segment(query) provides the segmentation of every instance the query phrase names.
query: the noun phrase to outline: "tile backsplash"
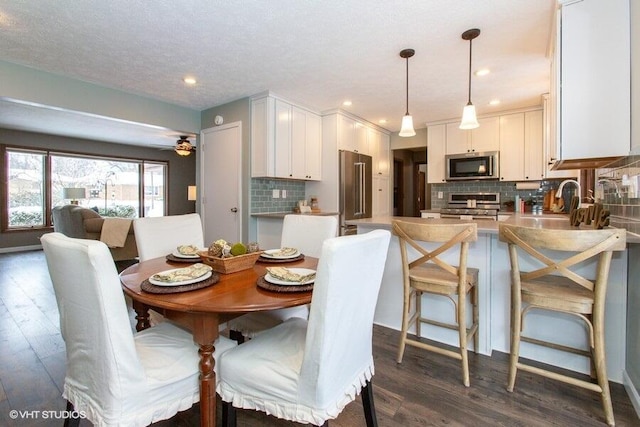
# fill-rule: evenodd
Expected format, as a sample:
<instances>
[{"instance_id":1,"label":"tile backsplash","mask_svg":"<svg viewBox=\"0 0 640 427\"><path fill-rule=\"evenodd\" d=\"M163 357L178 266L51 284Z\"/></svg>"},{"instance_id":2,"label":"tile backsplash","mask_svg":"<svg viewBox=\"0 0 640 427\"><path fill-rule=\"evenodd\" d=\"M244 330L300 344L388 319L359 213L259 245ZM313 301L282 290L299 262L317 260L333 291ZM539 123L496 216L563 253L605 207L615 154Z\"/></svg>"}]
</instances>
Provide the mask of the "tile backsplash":
<instances>
[{"instance_id":1,"label":"tile backsplash","mask_svg":"<svg viewBox=\"0 0 640 427\"><path fill-rule=\"evenodd\" d=\"M291 212L297 204L298 200L305 200L305 181L300 181L265 178L252 178L251 183L251 213L262 213ZM274 199L273 194L273 190L278 190L280 197ZM282 190L286 191L286 198L282 197Z\"/></svg>"},{"instance_id":2,"label":"tile backsplash","mask_svg":"<svg viewBox=\"0 0 640 427\"><path fill-rule=\"evenodd\" d=\"M623 228L636 234L640 234L640 155L634 155L623 158L604 168L597 170L596 195L600 197L605 208L610 210L611 215L610 219L611 225Z\"/></svg>"}]
</instances>

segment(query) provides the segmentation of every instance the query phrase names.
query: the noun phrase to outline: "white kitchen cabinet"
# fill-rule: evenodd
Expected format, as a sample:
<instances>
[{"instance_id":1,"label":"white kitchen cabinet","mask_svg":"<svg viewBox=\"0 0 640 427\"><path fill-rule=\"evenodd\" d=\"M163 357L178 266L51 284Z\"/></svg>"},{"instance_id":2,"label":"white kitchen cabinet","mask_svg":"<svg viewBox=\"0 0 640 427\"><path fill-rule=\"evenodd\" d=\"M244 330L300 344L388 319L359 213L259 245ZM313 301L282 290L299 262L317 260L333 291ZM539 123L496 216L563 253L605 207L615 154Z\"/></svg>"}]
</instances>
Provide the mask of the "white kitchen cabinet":
<instances>
[{"instance_id":1,"label":"white kitchen cabinet","mask_svg":"<svg viewBox=\"0 0 640 427\"><path fill-rule=\"evenodd\" d=\"M338 149L345 150L365 154L369 154L369 151L367 139L367 127L365 124L345 115L338 115Z\"/></svg>"},{"instance_id":2,"label":"white kitchen cabinet","mask_svg":"<svg viewBox=\"0 0 640 427\"><path fill-rule=\"evenodd\" d=\"M525 120L524 113L517 113L515 114L509 114L500 116L499 120L500 126L500 144L499 148L500 152L500 181L519 181L523 179L524 172L525 144Z\"/></svg>"},{"instance_id":3,"label":"white kitchen cabinet","mask_svg":"<svg viewBox=\"0 0 640 427\"><path fill-rule=\"evenodd\" d=\"M369 153L372 157L373 166L373 175L389 176L390 146L389 136L373 128L368 128L367 133Z\"/></svg>"},{"instance_id":4,"label":"white kitchen cabinet","mask_svg":"<svg viewBox=\"0 0 640 427\"><path fill-rule=\"evenodd\" d=\"M590 159L594 162L598 159L629 155L630 149L630 44L629 0L583 0L578 2L561 2L558 30L554 55L554 67L561 67L551 77L556 80L552 85L551 99L557 103L555 114L559 128L552 135L558 135L558 167L571 167L571 160Z\"/></svg>"},{"instance_id":5,"label":"white kitchen cabinet","mask_svg":"<svg viewBox=\"0 0 640 427\"><path fill-rule=\"evenodd\" d=\"M281 99L268 96L252 100L251 142L252 150L251 158L252 166L252 177L272 177L305 180L321 180L321 172L322 151L321 142L321 119L319 115L298 107Z\"/></svg>"},{"instance_id":6,"label":"white kitchen cabinet","mask_svg":"<svg viewBox=\"0 0 640 427\"><path fill-rule=\"evenodd\" d=\"M445 182L445 163L447 126L443 123L438 125L431 125L427 126L427 183L441 183Z\"/></svg>"},{"instance_id":7,"label":"white kitchen cabinet","mask_svg":"<svg viewBox=\"0 0 640 427\"><path fill-rule=\"evenodd\" d=\"M446 154L457 154L469 152L477 152L498 151L500 143L500 127L499 116L478 119L480 127L472 130L463 130L459 129L459 122L446 123Z\"/></svg>"},{"instance_id":8,"label":"white kitchen cabinet","mask_svg":"<svg viewBox=\"0 0 640 427\"><path fill-rule=\"evenodd\" d=\"M373 203L372 212L373 217L384 216L390 215L390 202L389 177L374 175L372 181L373 190L372 205Z\"/></svg>"},{"instance_id":9,"label":"white kitchen cabinet","mask_svg":"<svg viewBox=\"0 0 640 427\"><path fill-rule=\"evenodd\" d=\"M524 180L540 180L544 179L544 175L543 122L543 114L542 110L524 112Z\"/></svg>"}]
</instances>

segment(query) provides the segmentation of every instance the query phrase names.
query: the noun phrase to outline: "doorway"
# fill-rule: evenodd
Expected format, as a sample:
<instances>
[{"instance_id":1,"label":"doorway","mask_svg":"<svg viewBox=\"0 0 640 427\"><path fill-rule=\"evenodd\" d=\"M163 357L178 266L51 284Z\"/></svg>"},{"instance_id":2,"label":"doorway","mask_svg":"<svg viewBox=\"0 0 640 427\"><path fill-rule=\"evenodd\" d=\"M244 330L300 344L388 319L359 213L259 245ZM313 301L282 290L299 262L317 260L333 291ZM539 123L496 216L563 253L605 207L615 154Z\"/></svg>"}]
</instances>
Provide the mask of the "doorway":
<instances>
[{"instance_id":1,"label":"doorway","mask_svg":"<svg viewBox=\"0 0 640 427\"><path fill-rule=\"evenodd\" d=\"M393 172L394 170L393 191L393 216L404 216L404 180L403 175L404 167L404 163L402 160L394 158L394 165Z\"/></svg>"},{"instance_id":2,"label":"doorway","mask_svg":"<svg viewBox=\"0 0 640 427\"><path fill-rule=\"evenodd\" d=\"M417 217L421 217L421 211L427 209L427 200L428 196L426 191L427 185L426 181L427 171L427 163L414 163L414 171L413 175L414 181L414 195L413 193L414 207L413 216Z\"/></svg>"},{"instance_id":3,"label":"doorway","mask_svg":"<svg viewBox=\"0 0 640 427\"><path fill-rule=\"evenodd\" d=\"M426 180L427 173L426 152L426 148L423 147L418 149L401 149L393 150L393 185L394 193L393 216L406 216L421 217L421 210L430 209L430 187Z\"/></svg>"},{"instance_id":4,"label":"doorway","mask_svg":"<svg viewBox=\"0 0 640 427\"><path fill-rule=\"evenodd\" d=\"M222 239L232 242L241 242L241 220L242 216L241 189L241 150L242 142L241 121L207 129L201 130L200 166L201 176L200 183L201 189L201 215L203 223L205 242L212 242L218 239Z\"/></svg>"}]
</instances>

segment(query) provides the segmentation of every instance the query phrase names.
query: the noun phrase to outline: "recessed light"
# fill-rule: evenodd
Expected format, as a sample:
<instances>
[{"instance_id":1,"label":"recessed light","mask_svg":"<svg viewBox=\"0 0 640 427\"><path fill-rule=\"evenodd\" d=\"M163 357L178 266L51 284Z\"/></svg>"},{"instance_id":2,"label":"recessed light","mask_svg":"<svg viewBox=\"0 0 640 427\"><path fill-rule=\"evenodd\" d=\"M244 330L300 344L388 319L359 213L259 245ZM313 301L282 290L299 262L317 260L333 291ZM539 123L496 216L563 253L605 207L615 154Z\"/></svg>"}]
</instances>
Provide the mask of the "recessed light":
<instances>
[{"instance_id":1,"label":"recessed light","mask_svg":"<svg viewBox=\"0 0 640 427\"><path fill-rule=\"evenodd\" d=\"M494 99L490 101L489 104L490 105L492 106L499 105L501 101L498 99Z\"/></svg>"},{"instance_id":2,"label":"recessed light","mask_svg":"<svg viewBox=\"0 0 640 427\"><path fill-rule=\"evenodd\" d=\"M342 104L342 105L347 107L352 105L352 101L348 100L345 100Z\"/></svg>"},{"instance_id":3,"label":"recessed light","mask_svg":"<svg viewBox=\"0 0 640 427\"><path fill-rule=\"evenodd\" d=\"M490 73L490 70L486 68L484 68L476 71L475 74L477 76L484 76Z\"/></svg>"},{"instance_id":4,"label":"recessed light","mask_svg":"<svg viewBox=\"0 0 640 427\"><path fill-rule=\"evenodd\" d=\"M387 122L387 120L385 119L380 119L379 122L381 124L386 124Z\"/></svg>"},{"instance_id":5,"label":"recessed light","mask_svg":"<svg viewBox=\"0 0 640 427\"><path fill-rule=\"evenodd\" d=\"M183 80L185 84L191 85L195 85L196 83L196 79L192 77L185 77Z\"/></svg>"}]
</instances>

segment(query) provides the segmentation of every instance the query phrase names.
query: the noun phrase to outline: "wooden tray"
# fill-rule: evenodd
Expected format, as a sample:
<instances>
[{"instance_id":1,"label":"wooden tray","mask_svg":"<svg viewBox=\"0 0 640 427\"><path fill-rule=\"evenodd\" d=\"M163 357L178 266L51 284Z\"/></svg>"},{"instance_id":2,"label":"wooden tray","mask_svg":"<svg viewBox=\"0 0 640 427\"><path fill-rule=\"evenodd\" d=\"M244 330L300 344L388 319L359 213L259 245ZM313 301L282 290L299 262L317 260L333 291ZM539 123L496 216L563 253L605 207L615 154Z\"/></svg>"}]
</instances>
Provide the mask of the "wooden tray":
<instances>
[{"instance_id":1,"label":"wooden tray","mask_svg":"<svg viewBox=\"0 0 640 427\"><path fill-rule=\"evenodd\" d=\"M253 252L248 254L225 258L210 256L207 251L199 251L198 253L202 261L206 264L212 267L213 271L225 274L232 273L252 268L262 252L262 251Z\"/></svg>"},{"instance_id":2,"label":"wooden tray","mask_svg":"<svg viewBox=\"0 0 640 427\"><path fill-rule=\"evenodd\" d=\"M202 281L191 284L179 286L158 286L150 283L148 279L144 280L141 284L141 289L149 293L162 294L185 292L204 288L212 285L218 282L220 278L219 274L212 272L211 277Z\"/></svg>"},{"instance_id":3,"label":"wooden tray","mask_svg":"<svg viewBox=\"0 0 640 427\"><path fill-rule=\"evenodd\" d=\"M265 280L264 276L260 276L257 281L257 286L263 289L276 292L305 292L313 290L313 283L305 285L296 285L292 286L288 285L284 286L271 283Z\"/></svg>"}]
</instances>

